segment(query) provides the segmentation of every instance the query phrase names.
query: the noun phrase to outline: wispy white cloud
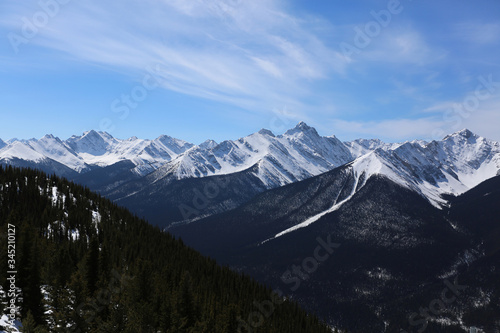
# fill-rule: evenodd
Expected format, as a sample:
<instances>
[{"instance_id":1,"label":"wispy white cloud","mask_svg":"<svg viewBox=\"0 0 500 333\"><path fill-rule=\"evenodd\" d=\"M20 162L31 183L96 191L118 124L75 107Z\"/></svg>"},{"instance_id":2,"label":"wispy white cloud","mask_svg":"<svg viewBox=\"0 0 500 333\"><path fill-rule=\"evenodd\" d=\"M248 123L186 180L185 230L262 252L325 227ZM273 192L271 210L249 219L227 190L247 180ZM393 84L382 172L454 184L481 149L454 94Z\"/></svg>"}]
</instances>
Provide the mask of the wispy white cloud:
<instances>
[{"instance_id":1,"label":"wispy white cloud","mask_svg":"<svg viewBox=\"0 0 500 333\"><path fill-rule=\"evenodd\" d=\"M423 113L441 113L453 108L459 103L451 101L446 101L444 102L439 102L422 110Z\"/></svg>"},{"instance_id":2,"label":"wispy white cloud","mask_svg":"<svg viewBox=\"0 0 500 333\"><path fill-rule=\"evenodd\" d=\"M375 121L348 121L340 119L333 119L320 126L323 132L334 134L342 139L349 140L357 138L380 138L388 142L401 142L414 139L433 140L440 140L446 135L456 132L464 128L467 128L478 135L496 141L500 141L500 134L498 130L498 125L500 122L500 98L486 104L480 109L474 111L470 117L465 118L454 115L449 115L445 117L439 116L435 116L413 119L406 118L400 119L390 119Z\"/></svg>"},{"instance_id":3,"label":"wispy white cloud","mask_svg":"<svg viewBox=\"0 0 500 333\"><path fill-rule=\"evenodd\" d=\"M474 91L465 94L462 98L455 101L439 101L422 110L423 117L412 119L408 118L392 119L386 119L374 121L347 121L335 118L330 125L339 132L352 137L353 134L363 137L369 136L383 138L392 141L398 141L416 138L431 140L440 138L445 135L467 128L479 135L494 140L500 141L500 133L498 129L500 122L500 86L496 86L489 92L483 89L484 99L474 99Z\"/></svg>"},{"instance_id":4,"label":"wispy white cloud","mask_svg":"<svg viewBox=\"0 0 500 333\"><path fill-rule=\"evenodd\" d=\"M76 59L97 63L142 77L146 66L160 64L166 88L183 93L227 103L237 102L239 107L250 107L260 111L294 97L296 106L308 108L299 100L313 92L304 82L324 79L340 70L335 53L323 44L320 39L302 27L299 19L285 12L280 6L278 1L240 1L236 0L214 1L189 1L167 0L159 2L126 0L114 5L100 1L76 2L69 3L54 20L33 42L47 48L57 50Z\"/></svg>"},{"instance_id":5,"label":"wispy white cloud","mask_svg":"<svg viewBox=\"0 0 500 333\"><path fill-rule=\"evenodd\" d=\"M277 65L277 64L272 61L256 57L252 57L256 64L271 75L278 78L282 78L283 77L283 73L282 72Z\"/></svg>"},{"instance_id":6,"label":"wispy white cloud","mask_svg":"<svg viewBox=\"0 0 500 333\"><path fill-rule=\"evenodd\" d=\"M386 33L383 33L374 40L373 47L366 48L366 52L362 52L360 56L365 60L374 62L387 63L394 65L416 65L421 66L440 61L446 58L446 51L435 46L431 46L423 35L414 28L397 26Z\"/></svg>"},{"instance_id":7,"label":"wispy white cloud","mask_svg":"<svg viewBox=\"0 0 500 333\"><path fill-rule=\"evenodd\" d=\"M463 120L463 127L468 128L472 131L482 136L493 140L500 141L500 133L499 129L500 119L500 95L483 104L480 108L471 114L471 116Z\"/></svg>"},{"instance_id":8,"label":"wispy white cloud","mask_svg":"<svg viewBox=\"0 0 500 333\"><path fill-rule=\"evenodd\" d=\"M398 119L390 119L375 121L347 121L340 119L334 119L328 122L329 128L333 129L333 133L341 138L345 137L349 139L360 138L381 138L387 141L394 142L398 142L417 138L424 139L431 139L434 130L442 128L445 122L438 117L424 117L426 118L410 119L406 118Z\"/></svg>"},{"instance_id":9,"label":"wispy white cloud","mask_svg":"<svg viewBox=\"0 0 500 333\"><path fill-rule=\"evenodd\" d=\"M495 44L500 42L500 23L496 22L472 22L463 22L455 25L455 37L457 38L473 44Z\"/></svg>"}]
</instances>

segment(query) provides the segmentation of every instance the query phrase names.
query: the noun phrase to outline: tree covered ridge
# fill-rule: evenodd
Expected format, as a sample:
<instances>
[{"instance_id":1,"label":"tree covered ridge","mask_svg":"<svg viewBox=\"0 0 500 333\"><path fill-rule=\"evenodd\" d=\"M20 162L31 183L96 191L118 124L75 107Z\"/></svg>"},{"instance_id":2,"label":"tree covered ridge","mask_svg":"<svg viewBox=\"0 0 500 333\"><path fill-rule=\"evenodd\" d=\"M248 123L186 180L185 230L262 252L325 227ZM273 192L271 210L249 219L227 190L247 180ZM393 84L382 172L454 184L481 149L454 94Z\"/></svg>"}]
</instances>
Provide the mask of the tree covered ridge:
<instances>
[{"instance_id":1,"label":"tree covered ridge","mask_svg":"<svg viewBox=\"0 0 500 333\"><path fill-rule=\"evenodd\" d=\"M330 332L329 328L313 316L306 313L295 303L279 297L247 276L238 274L191 249L178 240L90 190L53 175L49 176L40 171L0 166L0 230L1 234L0 279L4 291L8 289L7 272L7 224L16 225L16 264L18 273L16 283L21 292L17 302L25 332L251 332Z\"/></svg>"}]
</instances>

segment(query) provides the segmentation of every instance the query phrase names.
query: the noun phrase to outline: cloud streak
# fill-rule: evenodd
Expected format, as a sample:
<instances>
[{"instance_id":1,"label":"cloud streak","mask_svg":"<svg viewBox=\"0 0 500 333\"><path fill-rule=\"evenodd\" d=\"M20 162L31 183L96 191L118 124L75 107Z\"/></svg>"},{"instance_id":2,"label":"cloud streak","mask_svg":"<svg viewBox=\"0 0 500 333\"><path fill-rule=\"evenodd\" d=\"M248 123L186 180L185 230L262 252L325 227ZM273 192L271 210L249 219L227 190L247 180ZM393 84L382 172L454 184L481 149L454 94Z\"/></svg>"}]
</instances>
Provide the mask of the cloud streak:
<instances>
[{"instance_id":1,"label":"cloud streak","mask_svg":"<svg viewBox=\"0 0 500 333\"><path fill-rule=\"evenodd\" d=\"M316 37L301 27L300 20L285 13L277 5L278 1L195 1L189 2L173 0L155 2L126 0L117 5L104 5L101 1L72 2L34 42L44 47L62 52L78 60L88 61L133 73L140 77L145 67L160 64L165 82L165 88L182 93L226 103L237 103L239 107L260 109L279 104L293 96L297 97L294 103L296 107L307 108L299 99L312 93L304 82L324 79L339 69L334 54Z\"/></svg>"},{"instance_id":2,"label":"cloud streak","mask_svg":"<svg viewBox=\"0 0 500 333\"><path fill-rule=\"evenodd\" d=\"M331 126L339 136L352 139L359 138L381 138L386 141L393 142L403 141L415 138L432 139L432 129L440 128L446 123L438 117L425 117L427 118L409 119L405 118L399 119L391 119L379 121L347 121L340 119L335 119L331 121Z\"/></svg>"}]
</instances>

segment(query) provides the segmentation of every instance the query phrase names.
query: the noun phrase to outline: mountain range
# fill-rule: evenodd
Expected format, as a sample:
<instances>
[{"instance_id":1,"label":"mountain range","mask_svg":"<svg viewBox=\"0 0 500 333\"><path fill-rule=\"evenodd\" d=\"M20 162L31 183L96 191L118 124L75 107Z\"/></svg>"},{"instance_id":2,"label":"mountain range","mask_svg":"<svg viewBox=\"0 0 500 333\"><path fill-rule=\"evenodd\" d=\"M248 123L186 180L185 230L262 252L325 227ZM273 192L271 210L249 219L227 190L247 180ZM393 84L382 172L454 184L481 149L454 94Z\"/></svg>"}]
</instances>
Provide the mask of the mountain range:
<instances>
[{"instance_id":1,"label":"mountain range","mask_svg":"<svg viewBox=\"0 0 500 333\"><path fill-rule=\"evenodd\" d=\"M345 163L353 158L350 152L336 137L322 137L312 128L301 122L294 128L279 136L265 129L235 141L224 141L218 144L212 140L208 140L201 144L197 145L163 135L154 140L145 140L134 137L124 140L117 139L105 132L88 131L81 136L73 136L64 141L51 135L47 135L40 139L21 140L13 139L1 145L0 160L5 164L15 164L17 159L35 164L48 165L58 163L79 174L83 174L96 169L113 165L122 161L131 161L134 165L133 171L140 176L144 176L158 169L155 177L159 179L171 174L178 179L235 173L257 165L259 171L258 175L268 187L279 186L315 175Z\"/></svg>"},{"instance_id":2,"label":"mountain range","mask_svg":"<svg viewBox=\"0 0 500 333\"><path fill-rule=\"evenodd\" d=\"M145 217L152 223L162 226L194 220L235 208L264 191L309 178L345 165L353 178L349 194L344 198L331 200L329 209L333 210L352 196L372 175L384 175L399 184L416 192L437 207L447 204L443 195L457 195L498 174L500 167L500 143L481 137L465 129L447 136L439 141L426 142L421 140L401 143L385 143L377 139L360 139L344 143L334 136L320 136L314 128L301 122L281 135L274 135L271 131L264 129L237 140L227 140L220 143L210 140L198 145L164 135L152 140L140 139L133 137L125 140L117 139L105 132L89 131L80 136L73 136L64 141L49 134L40 139L0 141L0 164L37 168L50 173L54 173L88 186Z\"/></svg>"}]
</instances>

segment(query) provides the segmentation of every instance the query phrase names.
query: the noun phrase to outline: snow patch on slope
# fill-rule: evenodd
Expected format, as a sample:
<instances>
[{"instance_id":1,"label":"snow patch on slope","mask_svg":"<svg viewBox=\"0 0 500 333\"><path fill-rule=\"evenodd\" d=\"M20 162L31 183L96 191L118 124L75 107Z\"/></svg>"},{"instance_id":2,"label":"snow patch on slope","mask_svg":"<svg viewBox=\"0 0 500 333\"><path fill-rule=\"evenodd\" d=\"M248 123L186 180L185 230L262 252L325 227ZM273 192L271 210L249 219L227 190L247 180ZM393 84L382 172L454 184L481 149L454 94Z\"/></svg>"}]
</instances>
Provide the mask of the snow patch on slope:
<instances>
[{"instance_id":1,"label":"snow patch on slope","mask_svg":"<svg viewBox=\"0 0 500 333\"><path fill-rule=\"evenodd\" d=\"M314 215L302 222L275 235L274 238L277 238L288 233L308 226L317 221L324 216L338 210L343 204L347 202L365 185L367 180L373 175L382 174L394 181L408 187L404 180L400 177L380 158L376 152L372 152L358 159L348 165L346 171L354 177L354 181L349 195L340 201L338 200L344 188L340 189L330 208Z\"/></svg>"},{"instance_id":2,"label":"snow patch on slope","mask_svg":"<svg viewBox=\"0 0 500 333\"><path fill-rule=\"evenodd\" d=\"M13 326L12 323L9 317L6 316L8 315L3 314L0 318L0 327L2 327L6 329L4 330L0 330L0 333L7 332L17 333L21 333L23 332L19 330L22 329L22 323L17 320L14 321Z\"/></svg>"}]
</instances>

